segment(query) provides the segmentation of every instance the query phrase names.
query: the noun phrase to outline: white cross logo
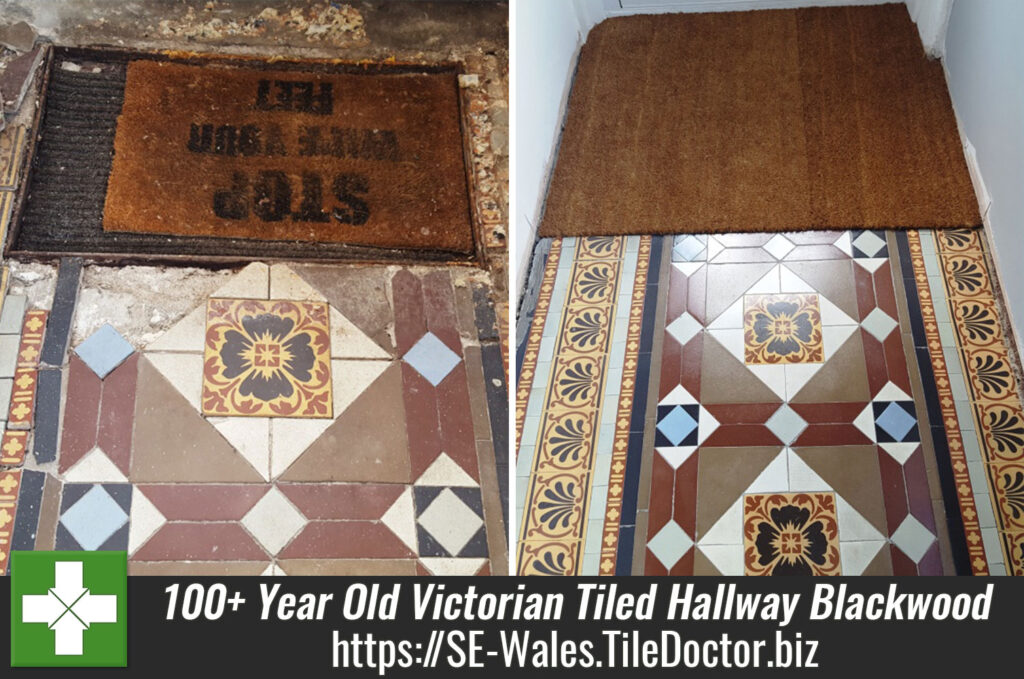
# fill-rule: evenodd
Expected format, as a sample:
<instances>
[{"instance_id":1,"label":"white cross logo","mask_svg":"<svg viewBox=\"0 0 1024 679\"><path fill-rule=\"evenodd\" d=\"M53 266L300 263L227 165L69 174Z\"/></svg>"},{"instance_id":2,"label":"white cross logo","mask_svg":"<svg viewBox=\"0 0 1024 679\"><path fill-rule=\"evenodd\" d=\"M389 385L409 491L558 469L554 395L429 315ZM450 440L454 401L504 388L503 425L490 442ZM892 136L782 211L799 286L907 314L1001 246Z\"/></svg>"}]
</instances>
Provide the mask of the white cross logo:
<instances>
[{"instance_id":1,"label":"white cross logo","mask_svg":"<svg viewBox=\"0 0 1024 679\"><path fill-rule=\"evenodd\" d=\"M55 586L43 595L23 595L22 600L22 623L43 623L55 631L55 655L83 655L83 633L92 623L113 623L117 621L117 595L93 595L83 585L83 562L56 562L55 567Z\"/></svg>"}]
</instances>

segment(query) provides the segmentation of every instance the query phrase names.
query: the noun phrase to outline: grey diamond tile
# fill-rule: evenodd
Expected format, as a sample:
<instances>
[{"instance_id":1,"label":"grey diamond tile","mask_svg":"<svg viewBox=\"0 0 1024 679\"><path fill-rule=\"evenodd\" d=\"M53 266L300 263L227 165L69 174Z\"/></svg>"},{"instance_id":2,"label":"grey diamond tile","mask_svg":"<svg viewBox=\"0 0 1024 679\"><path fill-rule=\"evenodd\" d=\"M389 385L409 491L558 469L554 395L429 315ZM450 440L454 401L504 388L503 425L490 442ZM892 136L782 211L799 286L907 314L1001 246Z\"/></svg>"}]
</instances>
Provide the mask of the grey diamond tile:
<instances>
[{"instance_id":1,"label":"grey diamond tile","mask_svg":"<svg viewBox=\"0 0 1024 679\"><path fill-rule=\"evenodd\" d=\"M109 324L105 324L77 347L74 352L102 379L104 378L135 351L134 347L126 340Z\"/></svg>"},{"instance_id":2,"label":"grey diamond tile","mask_svg":"<svg viewBox=\"0 0 1024 679\"><path fill-rule=\"evenodd\" d=\"M807 426L807 422L787 404L784 404L772 415L766 423L766 425L784 444L788 445L795 441Z\"/></svg>"},{"instance_id":3,"label":"grey diamond tile","mask_svg":"<svg viewBox=\"0 0 1024 679\"><path fill-rule=\"evenodd\" d=\"M405 355L403 359L433 385L437 386L452 370L462 359L432 333L428 331Z\"/></svg>"}]
</instances>

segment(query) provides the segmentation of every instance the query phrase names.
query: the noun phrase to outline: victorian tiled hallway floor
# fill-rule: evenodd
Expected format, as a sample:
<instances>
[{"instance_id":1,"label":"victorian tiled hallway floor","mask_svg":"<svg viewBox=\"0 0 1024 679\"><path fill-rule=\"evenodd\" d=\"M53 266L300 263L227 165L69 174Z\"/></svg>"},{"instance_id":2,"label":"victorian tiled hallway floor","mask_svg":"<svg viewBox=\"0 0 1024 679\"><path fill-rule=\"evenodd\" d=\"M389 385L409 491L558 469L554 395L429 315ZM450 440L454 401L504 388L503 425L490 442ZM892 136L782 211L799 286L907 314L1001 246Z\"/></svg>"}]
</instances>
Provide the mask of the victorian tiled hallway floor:
<instances>
[{"instance_id":1,"label":"victorian tiled hallway floor","mask_svg":"<svg viewBox=\"0 0 1024 679\"><path fill-rule=\"evenodd\" d=\"M984 250L984 234L979 230L899 231L854 230L843 232L567 238L542 244L536 263L544 272L535 304L522 311L517 390L517 569L520 574L822 574L1024 574L1024 416Z\"/></svg>"},{"instance_id":2,"label":"victorian tiled hallway floor","mask_svg":"<svg viewBox=\"0 0 1024 679\"><path fill-rule=\"evenodd\" d=\"M7 421L0 455L0 567L11 549L127 550L133 574L395 574L483 574L507 572L505 517L507 465L501 443L507 422L505 374L496 315L487 285L469 269L437 267L294 265L255 263L212 279L217 285L175 323L142 346L129 342L108 323L76 342L70 331L86 291L80 259L61 260L54 293L33 309L24 294L7 293L0 317L0 385L11 398L0 405Z\"/></svg>"}]
</instances>

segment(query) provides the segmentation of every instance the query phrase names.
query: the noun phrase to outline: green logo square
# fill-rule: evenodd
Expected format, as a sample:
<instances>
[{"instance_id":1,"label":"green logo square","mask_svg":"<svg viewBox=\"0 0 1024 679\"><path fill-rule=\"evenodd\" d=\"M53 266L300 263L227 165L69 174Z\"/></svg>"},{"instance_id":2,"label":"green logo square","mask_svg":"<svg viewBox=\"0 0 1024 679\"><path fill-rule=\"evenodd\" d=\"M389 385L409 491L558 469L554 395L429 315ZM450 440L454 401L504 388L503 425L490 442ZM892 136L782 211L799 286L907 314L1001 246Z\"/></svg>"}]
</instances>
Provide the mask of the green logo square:
<instances>
[{"instance_id":1,"label":"green logo square","mask_svg":"<svg viewBox=\"0 0 1024 679\"><path fill-rule=\"evenodd\" d=\"M127 667L127 554L123 551L68 551L54 552L16 551L12 553L11 572L11 667Z\"/></svg>"}]
</instances>

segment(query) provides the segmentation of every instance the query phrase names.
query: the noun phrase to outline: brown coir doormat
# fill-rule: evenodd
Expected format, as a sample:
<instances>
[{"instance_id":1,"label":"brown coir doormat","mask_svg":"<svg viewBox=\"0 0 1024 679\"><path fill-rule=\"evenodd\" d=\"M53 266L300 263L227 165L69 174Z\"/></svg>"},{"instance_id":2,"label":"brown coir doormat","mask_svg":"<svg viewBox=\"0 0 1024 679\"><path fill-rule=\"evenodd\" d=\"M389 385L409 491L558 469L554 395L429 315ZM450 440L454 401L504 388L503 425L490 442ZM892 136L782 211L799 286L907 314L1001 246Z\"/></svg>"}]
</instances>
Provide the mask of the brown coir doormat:
<instances>
[{"instance_id":1,"label":"brown coir doormat","mask_svg":"<svg viewBox=\"0 0 1024 679\"><path fill-rule=\"evenodd\" d=\"M349 243L390 248L426 248L467 252L473 248L461 137L457 86L452 74L380 74L372 75L308 73L138 60L128 63L123 105L115 136L113 165L106 196L103 225L105 231Z\"/></svg>"},{"instance_id":2,"label":"brown coir doormat","mask_svg":"<svg viewBox=\"0 0 1024 679\"><path fill-rule=\"evenodd\" d=\"M29 172L17 204L9 252L26 256L80 255L117 260L235 263L252 259L474 261L474 246L457 64L360 63L152 53L100 48L50 47L43 75L35 141L30 150Z\"/></svg>"},{"instance_id":3,"label":"brown coir doormat","mask_svg":"<svg viewBox=\"0 0 1024 679\"><path fill-rule=\"evenodd\" d=\"M972 226L981 224L940 62L928 60L904 4L697 14L631 16L608 20L593 29L583 47L541 229L543 236L862 228Z\"/></svg>"}]
</instances>

